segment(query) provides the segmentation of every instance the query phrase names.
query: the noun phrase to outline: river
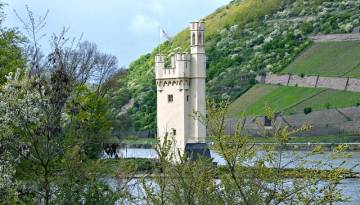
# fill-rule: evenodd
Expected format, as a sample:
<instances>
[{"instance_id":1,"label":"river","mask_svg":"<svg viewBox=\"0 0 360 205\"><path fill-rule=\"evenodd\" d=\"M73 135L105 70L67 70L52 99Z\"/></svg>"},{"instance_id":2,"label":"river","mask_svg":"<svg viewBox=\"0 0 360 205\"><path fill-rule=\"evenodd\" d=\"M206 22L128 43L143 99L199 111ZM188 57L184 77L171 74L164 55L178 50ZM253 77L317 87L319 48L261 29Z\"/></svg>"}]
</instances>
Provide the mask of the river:
<instances>
[{"instance_id":1,"label":"river","mask_svg":"<svg viewBox=\"0 0 360 205\"><path fill-rule=\"evenodd\" d=\"M337 205L360 205L360 178L355 178L353 179L344 179L338 187L343 190L343 194L348 197L351 197L351 201L344 203L337 203ZM330 152L325 152L325 153L314 155L308 158L309 161L318 160L323 162L330 161L332 165L336 166L346 160L345 168L350 168L355 166L360 163L360 152L348 152L353 156L350 158L341 158L333 159ZM157 155L155 150L153 149L131 148L126 149L118 149L117 152L119 156L126 158L156 158ZM214 151L211 151L211 155L214 161L223 166L225 163L224 159ZM284 151L284 158L283 163L287 163L291 159L293 155L293 151ZM298 166L297 164L293 163L286 167L290 168ZM360 172L360 166L358 166L353 169L356 172ZM306 154L306 151L297 152L300 156ZM312 165L311 163L306 166L311 167ZM324 167L325 169L328 167Z\"/></svg>"}]
</instances>

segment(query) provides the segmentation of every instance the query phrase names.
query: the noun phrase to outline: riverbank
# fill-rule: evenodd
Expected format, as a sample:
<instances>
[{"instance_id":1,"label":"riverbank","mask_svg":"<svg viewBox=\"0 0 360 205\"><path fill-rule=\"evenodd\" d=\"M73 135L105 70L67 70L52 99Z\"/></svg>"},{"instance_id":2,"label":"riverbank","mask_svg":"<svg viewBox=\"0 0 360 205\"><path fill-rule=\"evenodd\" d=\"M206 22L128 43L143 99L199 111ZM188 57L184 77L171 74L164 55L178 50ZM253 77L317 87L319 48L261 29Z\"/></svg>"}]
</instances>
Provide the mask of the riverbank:
<instances>
[{"instance_id":1,"label":"riverbank","mask_svg":"<svg viewBox=\"0 0 360 205\"><path fill-rule=\"evenodd\" d=\"M323 148L323 151L331 151L335 149L339 146L342 145L346 146L346 150L344 151L352 152L356 152L360 151L360 143L313 143L307 142L309 143L287 143L284 145L286 146L281 148L285 150L300 151L310 151L320 146ZM254 145L259 147L269 145L273 145L273 143L254 143L256 144Z\"/></svg>"},{"instance_id":2,"label":"riverbank","mask_svg":"<svg viewBox=\"0 0 360 205\"><path fill-rule=\"evenodd\" d=\"M293 150L306 151L311 150L320 145L323 146L326 151L330 151L334 149L337 145L343 144L347 145L347 151L360 151L360 136L347 136L322 136L300 137L291 137L285 147L286 150ZM116 141L120 148L125 149L137 148L150 149L155 147L157 141L153 138L139 138L134 137L130 138L126 138L121 140ZM275 142L275 139L270 137L254 137L249 140L257 146L266 145L270 145ZM211 140L207 142L211 145Z\"/></svg>"},{"instance_id":3,"label":"riverbank","mask_svg":"<svg viewBox=\"0 0 360 205\"><path fill-rule=\"evenodd\" d=\"M124 158L120 159L110 159L102 160L99 162L107 173L124 173L123 177L118 175L116 176L128 178L130 175L134 178L154 177L159 176L160 164L157 159L135 158ZM319 170L300 168L302 169L294 168L287 168L283 169L279 172L276 168L267 168L271 172L282 173L283 177L288 178L300 178L304 176L309 174L318 176L321 178L327 179L330 176L331 172L327 170ZM345 170L342 170L342 175L343 179L360 179L360 172L353 172ZM224 165L214 165L213 163L214 170L217 174L218 177L223 174L228 172L228 168ZM244 170L250 173L250 172L254 171L252 167L243 167Z\"/></svg>"}]
</instances>

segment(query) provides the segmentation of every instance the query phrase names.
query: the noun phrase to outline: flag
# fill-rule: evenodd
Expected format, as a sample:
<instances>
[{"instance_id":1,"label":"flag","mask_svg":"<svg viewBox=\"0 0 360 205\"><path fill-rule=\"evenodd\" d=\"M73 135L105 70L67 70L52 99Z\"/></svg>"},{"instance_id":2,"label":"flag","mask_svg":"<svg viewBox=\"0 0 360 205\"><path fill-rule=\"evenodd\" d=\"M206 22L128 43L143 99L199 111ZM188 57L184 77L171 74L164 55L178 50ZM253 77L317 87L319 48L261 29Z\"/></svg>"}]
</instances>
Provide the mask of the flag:
<instances>
[{"instance_id":1,"label":"flag","mask_svg":"<svg viewBox=\"0 0 360 205\"><path fill-rule=\"evenodd\" d=\"M171 40L171 36L170 38L169 36L161 27L160 30L160 39L165 38L168 40Z\"/></svg>"}]
</instances>

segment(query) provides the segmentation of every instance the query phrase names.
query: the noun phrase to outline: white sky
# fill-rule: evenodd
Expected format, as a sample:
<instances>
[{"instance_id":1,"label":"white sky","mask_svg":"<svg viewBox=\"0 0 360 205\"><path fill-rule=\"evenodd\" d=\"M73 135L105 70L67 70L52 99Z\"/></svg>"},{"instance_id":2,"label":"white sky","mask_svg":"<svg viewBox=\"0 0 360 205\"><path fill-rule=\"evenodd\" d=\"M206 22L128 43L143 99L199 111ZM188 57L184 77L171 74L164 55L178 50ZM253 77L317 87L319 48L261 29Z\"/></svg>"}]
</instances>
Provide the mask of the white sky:
<instances>
[{"instance_id":1,"label":"white sky","mask_svg":"<svg viewBox=\"0 0 360 205\"><path fill-rule=\"evenodd\" d=\"M231 0L4 0L7 4L5 11L7 18L4 25L11 27L18 27L21 29L22 26L13 11L15 9L24 19L26 16L25 5L29 6L36 16L44 15L49 8L50 12L47 21L47 25L44 31L48 34L43 43L45 48L47 47L48 38L53 33L59 33L64 26L71 27L67 37L79 37L83 33L84 39L97 43L101 51L118 56L119 64L126 66L132 61L141 55L151 51L158 43L158 38L159 34L158 27L161 26L171 37L186 27L190 21L199 19L209 14L221 6L227 4Z\"/></svg>"}]
</instances>

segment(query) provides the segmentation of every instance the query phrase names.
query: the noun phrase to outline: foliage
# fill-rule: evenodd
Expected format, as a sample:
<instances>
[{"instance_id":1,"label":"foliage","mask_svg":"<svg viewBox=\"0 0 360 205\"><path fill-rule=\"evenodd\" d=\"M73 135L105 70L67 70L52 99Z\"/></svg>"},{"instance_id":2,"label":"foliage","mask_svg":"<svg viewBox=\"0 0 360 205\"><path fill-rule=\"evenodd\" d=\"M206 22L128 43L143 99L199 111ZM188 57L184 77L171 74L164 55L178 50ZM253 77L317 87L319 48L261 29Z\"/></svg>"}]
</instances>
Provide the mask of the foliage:
<instances>
[{"instance_id":1,"label":"foliage","mask_svg":"<svg viewBox=\"0 0 360 205\"><path fill-rule=\"evenodd\" d=\"M164 142L159 142L156 147L156 151L158 155L159 164L159 168L154 170L151 176L147 176L143 178L141 184L145 192L143 201L149 204L162 204L160 205L171 204L221 204L221 201L215 196L216 184L214 180L215 176L215 173L209 159L205 159L196 161L191 161L180 153L174 153L173 144L171 140L169 140L167 135L163 141Z\"/></svg>"},{"instance_id":2,"label":"foliage","mask_svg":"<svg viewBox=\"0 0 360 205\"><path fill-rule=\"evenodd\" d=\"M100 146L106 139L110 137L110 133L111 123L109 120L108 103L108 99L100 96L85 86L81 86L76 88L73 95L74 95L70 100L70 102L67 106L68 110L64 113L68 114L67 118L64 122L65 128L73 137L78 136L76 140L77 142L83 141L85 142L82 148L86 156L93 159L98 158L102 152L102 147Z\"/></svg>"},{"instance_id":3,"label":"foliage","mask_svg":"<svg viewBox=\"0 0 360 205\"><path fill-rule=\"evenodd\" d=\"M3 201L10 202L8 203L13 203L17 201L18 199L16 192L16 191L19 187L20 183L14 177L14 176L16 172L16 166L19 161L10 153L6 150L4 150L5 143L2 135L0 135L0 150L1 148L0 155L0 173L1 171L0 180L0 198L1 198L0 202ZM1 125L0 128L4 128ZM0 129L4 131L6 130L4 129Z\"/></svg>"},{"instance_id":4,"label":"foliage","mask_svg":"<svg viewBox=\"0 0 360 205\"><path fill-rule=\"evenodd\" d=\"M349 32L355 27L360 25L360 16L358 12L360 5L357 0L342 1L338 0L296 0L292 1L284 0L235 0L228 5L220 8L205 18L206 29L207 77L207 93L210 98L234 100L250 88L253 84L251 80L255 74L269 71L278 72L287 67L305 48L311 44L306 36L327 33L340 33ZM155 49L150 53L142 56L131 64L129 70L129 88L131 96L135 103L132 109L131 118L135 121L134 125L137 130L155 129L155 99L156 92L153 69L154 65L154 58L159 50ZM171 40L160 45L162 53L167 56L174 52L183 52L189 50L189 40L188 29L184 29ZM245 75L248 80L242 80ZM355 71L351 75L358 75Z\"/></svg>"},{"instance_id":5,"label":"foliage","mask_svg":"<svg viewBox=\"0 0 360 205\"><path fill-rule=\"evenodd\" d=\"M44 76L42 78L32 77L10 79L1 92L2 103L0 107L3 114L0 119L3 130L0 138L5 140L3 145L6 152L10 152L14 156L22 160L16 167L16 179L28 183L21 200L33 203L38 200L44 200L46 204L54 201L54 195L66 194L64 199L75 200L72 192L64 193L72 189L85 189L86 186L96 184L83 184L87 170L83 169L82 159L98 157L100 153L101 143L109 127L109 123L106 117L106 106L104 106L104 99L99 98L96 94L80 86L73 94L75 96L69 97L71 90L71 84L61 71L55 71L50 79ZM59 186L56 194L52 191L50 187L56 184ZM68 97L69 101L63 99ZM61 86L61 90L56 89ZM77 170L76 174L72 170ZM58 195L56 200L60 200Z\"/></svg>"},{"instance_id":6,"label":"foliage","mask_svg":"<svg viewBox=\"0 0 360 205\"><path fill-rule=\"evenodd\" d=\"M4 6L4 2L0 2L0 57L1 55L0 62L0 86L6 82L6 76L10 73L14 74L17 69L23 67L25 60L20 47L20 43L24 42L23 36L15 29L9 28L5 28L2 24L5 17L2 11Z\"/></svg>"},{"instance_id":7,"label":"foliage","mask_svg":"<svg viewBox=\"0 0 360 205\"><path fill-rule=\"evenodd\" d=\"M328 162L309 160L313 156L322 152L322 147L317 147L311 152L305 154L292 151L289 161L284 160L284 148L289 140L289 135L307 130L311 127L305 126L294 130L274 124L274 130L264 130L263 134L274 140L274 144L257 147L251 142L249 137L244 134L240 122L237 126L237 130L233 136L226 135L227 123L226 119L228 103L224 102L220 103L209 101L208 118L198 113L194 113L196 117L207 125L213 144L211 148L225 160L225 164L215 168L208 159L203 158L193 161L179 153L173 153L172 142L166 135L156 149L159 157L160 167L155 174L144 176L141 184L144 190L144 203L151 204L283 204L329 204L346 201L348 199L342 196L341 191L337 187L343 176L351 170L344 169L344 164L326 171L320 171L323 167L327 166ZM341 156L341 152L345 150L346 146L339 146L333 152L334 157ZM275 114L267 108L267 116L272 120ZM309 162L311 165L311 169L306 168ZM291 165L295 167L290 169Z\"/></svg>"},{"instance_id":8,"label":"foliage","mask_svg":"<svg viewBox=\"0 0 360 205\"><path fill-rule=\"evenodd\" d=\"M128 130L132 127L132 123L129 114L127 110L122 107L128 105L126 104L131 104L131 97L130 92L127 85L128 81L128 70L122 69L116 73L106 82L105 86L110 88L107 94L109 105L110 118L112 123L111 127L113 136L118 136L122 133Z\"/></svg>"},{"instance_id":9,"label":"foliage","mask_svg":"<svg viewBox=\"0 0 360 205\"><path fill-rule=\"evenodd\" d=\"M7 82L0 88L0 125L2 129L0 136L1 158L7 165L1 178L1 203L9 203L13 201L17 203L34 204L71 204L83 202L110 203L117 199L118 194L109 189L108 185L101 181L96 166L86 167L85 160L100 157L102 143L110 134L111 124L109 120L107 90L103 85L117 67L117 61L115 57L99 52L95 44L86 41L82 42L67 44L68 40L65 36L66 29L59 35L53 35L51 41L53 50L45 58L40 49L37 36L45 24L45 17L35 18L32 12L28 9L29 23L21 19L30 36L24 49L28 49L26 58L27 63L14 74L10 73L6 76Z\"/></svg>"},{"instance_id":10,"label":"foliage","mask_svg":"<svg viewBox=\"0 0 360 205\"><path fill-rule=\"evenodd\" d=\"M304 114L308 114L312 112L312 108L310 107L305 107L304 110Z\"/></svg>"}]
</instances>

